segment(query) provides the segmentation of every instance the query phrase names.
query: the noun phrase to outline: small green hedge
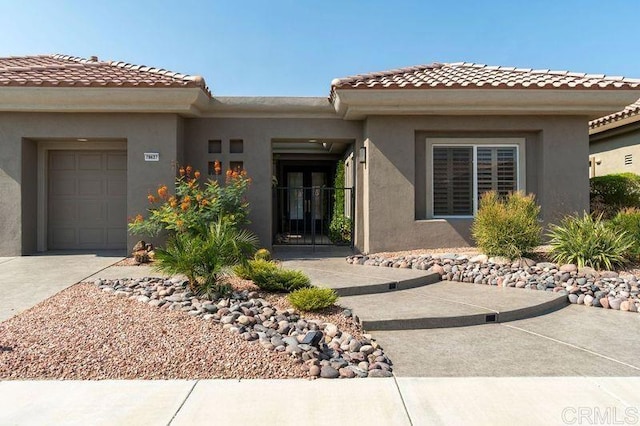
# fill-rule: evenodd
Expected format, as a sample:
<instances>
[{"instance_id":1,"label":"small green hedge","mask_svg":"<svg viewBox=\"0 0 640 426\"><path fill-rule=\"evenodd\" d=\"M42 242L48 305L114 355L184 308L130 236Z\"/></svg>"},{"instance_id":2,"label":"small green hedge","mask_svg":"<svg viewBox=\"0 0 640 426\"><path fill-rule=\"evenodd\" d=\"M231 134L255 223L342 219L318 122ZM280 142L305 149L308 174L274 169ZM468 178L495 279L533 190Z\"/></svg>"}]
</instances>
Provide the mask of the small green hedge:
<instances>
[{"instance_id":1,"label":"small green hedge","mask_svg":"<svg viewBox=\"0 0 640 426\"><path fill-rule=\"evenodd\" d=\"M590 179L590 201L591 213L597 216L601 215L605 218L610 218L615 216L618 211L627 208L640 208L640 176L633 173L620 173L594 177Z\"/></svg>"},{"instance_id":2,"label":"small green hedge","mask_svg":"<svg viewBox=\"0 0 640 426\"><path fill-rule=\"evenodd\" d=\"M479 208L471 229L473 237L478 247L486 254L490 256L503 256L512 259L520 257L524 254L532 251L541 241L541 227L537 220L541 208L535 203L534 195L526 195L521 192L512 193L503 198L495 192L490 190L481 197Z\"/></svg>"},{"instance_id":3,"label":"small green hedge","mask_svg":"<svg viewBox=\"0 0 640 426\"><path fill-rule=\"evenodd\" d=\"M617 234L626 233L630 238L632 245L629 251L629 256L635 260L640 259L640 210L635 208L627 208L618 212L614 218L609 223L609 225Z\"/></svg>"},{"instance_id":4,"label":"small green hedge","mask_svg":"<svg viewBox=\"0 0 640 426\"><path fill-rule=\"evenodd\" d=\"M252 280L255 273L274 271L278 269L278 266L273 262L268 260L260 259L253 259L244 264L236 265L233 269L234 273L239 277L243 279Z\"/></svg>"},{"instance_id":5,"label":"small green hedge","mask_svg":"<svg viewBox=\"0 0 640 426\"><path fill-rule=\"evenodd\" d=\"M295 308L302 311L317 311L328 307L334 304L338 297L337 293L332 289L322 288L302 288L304 289L299 289L289 294L288 299Z\"/></svg>"},{"instance_id":6,"label":"small green hedge","mask_svg":"<svg viewBox=\"0 0 640 426\"><path fill-rule=\"evenodd\" d=\"M234 267L235 274L241 278L252 280L261 290L276 292L290 292L302 288L311 287L310 278L300 271L280 268L275 262L259 259L255 259L249 261L246 265Z\"/></svg>"}]
</instances>

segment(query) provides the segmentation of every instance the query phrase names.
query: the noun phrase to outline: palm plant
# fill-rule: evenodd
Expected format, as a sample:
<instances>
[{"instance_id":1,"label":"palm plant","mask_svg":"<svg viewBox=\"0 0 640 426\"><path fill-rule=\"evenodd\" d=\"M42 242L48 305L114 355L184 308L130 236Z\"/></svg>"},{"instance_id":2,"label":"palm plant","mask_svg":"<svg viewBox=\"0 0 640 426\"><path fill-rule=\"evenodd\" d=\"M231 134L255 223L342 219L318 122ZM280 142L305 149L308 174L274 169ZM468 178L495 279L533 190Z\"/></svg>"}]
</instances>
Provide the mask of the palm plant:
<instances>
[{"instance_id":1,"label":"palm plant","mask_svg":"<svg viewBox=\"0 0 640 426\"><path fill-rule=\"evenodd\" d=\"M214 293L222 293L229 290L223 284L223 279L232 266L239 264L245 264L247 260L255 251L258 244L257 236L246 230L240 230L227 221L221 219L211 224L203 234L177 233L168 240L165 249L156 249L156 270L172 275L182 274L187 277L190 290L197 294L206 294L210 296Z\"/></svg>"}]
</instances>

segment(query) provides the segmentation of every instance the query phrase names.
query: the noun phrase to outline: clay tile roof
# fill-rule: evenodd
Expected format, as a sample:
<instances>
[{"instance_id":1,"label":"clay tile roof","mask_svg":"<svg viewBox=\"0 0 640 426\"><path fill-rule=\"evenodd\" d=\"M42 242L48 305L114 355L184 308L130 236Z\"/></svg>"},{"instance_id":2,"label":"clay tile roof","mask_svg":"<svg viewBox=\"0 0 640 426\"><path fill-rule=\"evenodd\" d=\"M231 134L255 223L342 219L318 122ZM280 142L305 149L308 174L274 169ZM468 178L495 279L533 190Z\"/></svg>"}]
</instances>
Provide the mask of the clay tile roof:
<instances>
[{"instance_id":1,"label":"clay tile roof","mask_svg":"<svg viewBox=\"0 0 640 426\"><path fill-rule=\"evenodd\" d=\"M23 87L133 87L172 88L200 88L210 95L209 91L202 77L187 75L156 68L112 61L99 61L97 57L83 58L57 54L55 55L45 55L14 57L0 57L0 87L6 86Z\"/></svg>"},{"instance_id":2,"label":"clay tile roof","mask_svg":"<svg viewBox=\"0 0 640 426\"><path fill-rule=\"evenodd\" d=\"M531 69L488 65L463 62L455 63L436 63L392 70L388 71L364 74L333 80L331 90L331 99L335 96L335 89L392 89L469 88L567 89L631 89L640 88L640 79L629 79L615 76L611 77L600 74L590 74L542 69L535 70Z\"/></svg>"},{"instance_id":3,"label":"clay tile roof","mask_svg":"<svg viewBox=\"0 0 640 426\"><path fill-rule=\"evenodd\" d=\"M640 99L634 103L626 107L622 110L606 116L593 120L589 122L589 127L592 129L630 117L640 115Z\"/></svg>"}]
</instances>

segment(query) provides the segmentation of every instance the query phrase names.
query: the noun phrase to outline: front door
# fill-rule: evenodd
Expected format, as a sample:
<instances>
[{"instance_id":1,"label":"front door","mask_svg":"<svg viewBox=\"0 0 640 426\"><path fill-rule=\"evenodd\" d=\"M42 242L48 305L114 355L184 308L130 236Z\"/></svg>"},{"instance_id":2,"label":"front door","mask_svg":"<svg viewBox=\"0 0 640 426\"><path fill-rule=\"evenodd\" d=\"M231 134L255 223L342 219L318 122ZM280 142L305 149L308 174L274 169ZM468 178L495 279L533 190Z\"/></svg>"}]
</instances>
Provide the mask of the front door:
<instances>
[{"instance_id":1,"label":"front door","mask_svg":"<svg viewBox=\"0 0 640 426\"><path fill-rule=\"evenodd\" d=\"M287 189L287 217L289 224L289 233L294 233L301 236L305 235L322 234L325 227L329 225L329 204L327 188L327 173L322 171L297 171L290 170L285 173L285 185Z\"/></svg>"}]
</instances>

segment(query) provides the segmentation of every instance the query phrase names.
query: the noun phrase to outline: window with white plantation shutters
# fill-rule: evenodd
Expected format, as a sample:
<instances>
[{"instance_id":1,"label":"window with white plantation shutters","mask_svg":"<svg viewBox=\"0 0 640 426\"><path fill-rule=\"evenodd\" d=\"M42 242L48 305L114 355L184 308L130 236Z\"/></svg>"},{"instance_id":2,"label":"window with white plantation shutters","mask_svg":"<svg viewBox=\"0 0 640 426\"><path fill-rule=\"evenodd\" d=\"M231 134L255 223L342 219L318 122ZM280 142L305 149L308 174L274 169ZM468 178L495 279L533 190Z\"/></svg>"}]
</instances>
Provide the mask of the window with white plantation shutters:
<instances>
[{"instance_id":1,"label":"window with white plantation shutters","mask_svg":"<svg viewBox=\"0 0 640 426\"><path fill-rule=\"evenodd\" d=\"M472 146L434 146L432 160L433 182L433 216L438 217L454 216L468 217L474 215L481 197L485 192L493 190L503 197L510 192L518 191L518 146L492 146L474 145Z\"/></svg>"},{"instance_id":2,"label":"window with white plantation shutters","mask_svg":"<svg viewBox=\"0 0 640 426\"><path fill-rule=\"evenodd\" d=\"M433 147L433 203L434 215L458 215L465 216L473 214L473 147Z\"/></svg>"},{"instance_id":3,"label":"window with white plantation shutters","mask_svg":"<svg viewBox=\"0 0 640 426\"><path fill-rule=\"evenodd\" d=\"M479 200L484 193L491 190L495 191L501 196L505 196L510 192L517 191L517 156L515 147L477 147L477 164L476 168L477 178L477 196Z\"/></svg>"}]
</instances>

